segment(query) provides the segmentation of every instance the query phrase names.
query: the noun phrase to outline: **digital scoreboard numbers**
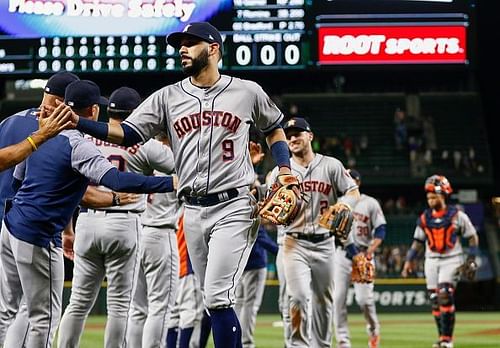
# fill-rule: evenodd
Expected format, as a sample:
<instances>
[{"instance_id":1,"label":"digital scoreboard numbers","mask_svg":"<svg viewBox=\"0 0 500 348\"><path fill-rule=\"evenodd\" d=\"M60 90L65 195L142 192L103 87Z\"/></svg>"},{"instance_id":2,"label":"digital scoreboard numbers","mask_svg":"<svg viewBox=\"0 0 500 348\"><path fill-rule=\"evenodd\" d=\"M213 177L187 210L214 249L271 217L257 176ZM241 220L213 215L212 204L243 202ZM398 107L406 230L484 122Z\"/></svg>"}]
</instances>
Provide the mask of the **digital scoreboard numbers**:
<instances>
[{"instance_id":1,"label":"digital scoreboard numbers","mask_svg":"<svg viewBox=\"0 0 500 348\"><path fill-rule=\"evenodd\" d=\"M178 51L165 42L169 32L180 31L191 21L209 21L219 29L224 39L224 56L220 65L221 70L253 69L258 70L302 69L308 64L310 47L306 35L306 0L222 0L218 1L198 0L179 0L174 2L165 0L77 0L48 1L57 7L57 13L49 12L35 6L35 2L22 0L7 0L9 5L0 4L0 52L0 74L54 73L63 70L77 72L102 73L156 72L181 70ZM164 14L167 18L158 18L154 5L163 3L191 6L188 19L173 11ZM113 29L112 23L123 25L124 35L106 34L106 28ZM32 16L37 23L36 32L31 31L33 24L28 24L28 16ZM133 10L142 3L141 19ZM48 20L57 22L57 27L46 25ZM136 28L136 22L145 26ZM159 30L157 25L164 25L163 29ZM95 23L94 30L91 25L86 23ZM106 12L105 8L112 9Z\"/></svg>"},{"instance_id":2,"label":"digital scoreboard numbers","mask_svg":"<svg viewBox=\"0 0 500 348\"><path fill-rule=\"evenodd\" d=\"M304 0L281 0L269 1L247 0L234 0L232 35L228 36L228 44L230 48L229 66L233 69L244 69L261 68L265 69L290 68L304 68L308 59L308 47L306 37L306 12Z\"/></svg>"},{"instance_id":3,"label":"digital scoreboard numbers","mask_svg":"<svg viewBox=\"0 0 500 348\"><path fill-rule=\"evenodd\" d=\"M49 72L53 73L62 70L78 72L155 72L164 69L160 60L162 47L165 46L159 37L151 36L116 36L98 37L66 37L40 38L37 43L34 63L36 72L44 73Z\"/></svg>"}]
</instances>

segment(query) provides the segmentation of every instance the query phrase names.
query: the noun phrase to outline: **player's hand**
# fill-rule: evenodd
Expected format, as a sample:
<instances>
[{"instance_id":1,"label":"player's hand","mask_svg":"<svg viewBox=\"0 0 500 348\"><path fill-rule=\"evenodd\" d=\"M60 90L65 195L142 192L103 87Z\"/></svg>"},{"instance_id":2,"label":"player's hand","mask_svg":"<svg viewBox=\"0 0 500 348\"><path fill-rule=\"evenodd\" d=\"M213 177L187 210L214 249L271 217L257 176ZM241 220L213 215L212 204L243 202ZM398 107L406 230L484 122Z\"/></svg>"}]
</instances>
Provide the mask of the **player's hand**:
<instances>
[{"instance_id":1,"label":"player's hand","mask_svg":"<svg viewBox=\"0 0 500 348\"><path fill-rule=\"evenodd\" d=\"M74 233L64 233L63 232L62 237L63 255L67 258L73 261L74 259L74 248L73 250L74 240L75 236Z\"/></svg>"},{"instance_id":2,"label":"player's hand","mask_svg":"<svg viewBox=\"0 0 500 348\"><path fill-rule=\"evenodd\" d=\"M413 273L413 266L411 261L405 261L404 266L403 264L403 269L401 273L402 277L406 278L411 274Z\"/></svg>"},{"instance_id":3,"label":"player's hand","mask_svg":"<svg viewBox=\"0 0 500 348\"><path fill-rule=\"evenodd\" d=\"M49 107L42 107L38 115L39 129L35 134L39 136L41 141L43 142L56 135L62 130L68 128L71 123L71 116L72 112L69 106L63 105L65 104L61 104L51 112Z\"/></svg>"},{"instance_id":4,"label":"player's hand","mask_svg":"<svg viewBox=\"0 0 500 348\"><path fill-rule=\"evenodd\" d=\"M255 165L259 163L264 159L265 155L265 154L262 149L262 147L260 143L256 143L250 140L249 145L249 151L251 159L253 165Z\"/></svg>"},{"instance_id":5,"label":"player's hand","mask_svg":"<svg viewBox=\"0 0 500 348\"><path fill-rule=\"evenodd\" d=\"M138 201L139 200L141 196L139 194L129 193L120 192L116 192L119 198L120 205L124 205L134 203Z\"/></svg>"},{"instance_id":6,"label":"player's hand","mask_svg":"<svg viewBox=\"0 0 500 348\"><path fill-rule=\"evenodd\" d=\"M68 121L69 121L66 127L66 129L75 129L77 126L79 120L79 116L71 110L72 109L61 101L57 100L56 101L56 105L57 105L54 111L56 113L64 112L65 113L69 113L69 117Z\"/></svg>"}]
</instances>

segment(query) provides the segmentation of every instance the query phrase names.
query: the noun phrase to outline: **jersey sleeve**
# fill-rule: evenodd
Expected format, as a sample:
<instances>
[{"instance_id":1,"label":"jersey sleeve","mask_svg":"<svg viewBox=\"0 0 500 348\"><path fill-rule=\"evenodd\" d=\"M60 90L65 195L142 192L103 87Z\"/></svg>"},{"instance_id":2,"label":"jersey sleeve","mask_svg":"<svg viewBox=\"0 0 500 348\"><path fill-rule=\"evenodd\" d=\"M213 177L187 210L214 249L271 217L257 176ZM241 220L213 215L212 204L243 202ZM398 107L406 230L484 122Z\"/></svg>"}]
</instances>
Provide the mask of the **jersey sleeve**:
<instances>
[{"instance_id":1,"label":"jersey sleeve","mask_svg":"<svg viewBox=\"0 0 500 348\"><path fill-rule=\"evenodd\" d=\"M72 142L72 147L71 162L72 168L95 183L99 183L101 179L110 169L114 168L112 164L106 159L98 149L90 140L84 138L80 138Z\"/></svg>"},{"instance_id":2,"label":"jersey sleeve","mask_svg":"<svg viewBox=\"0 0 500 348\"><path fill-rule=\"evenodd\" d=\"M380 226L386 224L387 224L385 217L379 202L375 199L372 199L370 205L371 205L370 214L370 218L372 222L373 229L375 229Z\"/></svg>"},{"instance_id":3,"label":"jersey sleeve","mask_svg":"<svg viewBox=\"0 0 500 348\"><path fill-rule=\"evenodd\" d=\"M426 237L424 230L418 225L417 225L414 232L413 239L418 240L425 243Z\"/></svg>"},{"instance_id":4,"label":"jersey sleeve","mask_svg":"<svg viewBox=\"0 0 500 348\"><path fill-rule=\"evenodd\" d=\"M279 125L283 118L283 114L276 105L260 86L252 82L251 85L253 87L255 95L255 101L252 116L257 128L265 133L271 131Z\"/></svg>"},{"instance_id":5,"label":"jersey sleeve","mask_svg":"<svg viewBox=\"0 0 500 348\"><path fill-rule=\"evenodd\" d=\"M155 92L142 102L123 123L129 126L139 134L144 142L153 137L161 131L166 129L167 110L168 88L164 88Z\"/></svg>"},{"instance_id":6,"label":"jersey sleeve","mask_svg":"<svg viewBox=\"0 0 500 348\"><path fill-rule=\"evenodd\" d=\"M463 237L468 239L475 235L477 235L477 232L469 217L465 212L459 211L458 214L458 223Z\"/></svg>"},{"instance_id":7,"label":"jersey sleeve","mask_svg":"<svg viewBox=\"0 0 500 348\"><path fill-rule=\"evenodd\" d=\"M340 161L334 158L330 158L331 162L330 163L330 173L332 182L336 188L336 190L342 194L344 194L349 191L358 187L355 182L349 174L343 165Z\"/></svg>"},{"instance_id":8,"label":"jersey sleeve","mask_svg":"<svg viewBox=\"0 0 500 348\"><path fill-rule=\"evenodd\" d=\"M174 164L174 158L172 150L169 147L154 139L151 139L142 147L145 152L148 163L151 168L160 172L167 174L173 173L175 169Z\"/></svg>"}]
</instances>

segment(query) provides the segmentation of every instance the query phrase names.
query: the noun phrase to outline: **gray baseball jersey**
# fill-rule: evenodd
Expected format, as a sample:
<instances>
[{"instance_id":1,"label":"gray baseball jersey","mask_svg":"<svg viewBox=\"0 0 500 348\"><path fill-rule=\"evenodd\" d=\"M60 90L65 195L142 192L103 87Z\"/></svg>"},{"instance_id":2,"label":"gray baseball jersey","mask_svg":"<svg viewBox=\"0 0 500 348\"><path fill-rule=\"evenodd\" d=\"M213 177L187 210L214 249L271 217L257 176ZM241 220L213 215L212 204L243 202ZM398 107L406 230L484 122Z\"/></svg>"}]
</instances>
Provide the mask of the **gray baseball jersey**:
<instances>
[{"instance_id":1,"label":"gray baseball jersey","mask_svg":"<svg viewBox=\"0 0 500 348\"><path fill-rule=\"evenodd\" d=\"M374 237L375 229L380 226L386 224L386 220L379 202L374 198L365 194L361 194L360 198L353 208L353 214L355 218L352 229L353 233L351 233L348 240L353 242L358 246L364 247L368 248Z\"/></svg>"},{"instance_id":2,"label":"gray baseball jersey","mask_svg":"<svg viewBox=\"0 0 500 348\"><path fill-rule=\"evenodd\" d=\"M94 138L94 137L87 136L98 148L105 157L116 167L121 171L139 173L146 175L152 175L155 168L162 171L167 174L173 172L174 168L174 162L172 152L168 146L164 145L159 141L155 139L150 139L142 145L138 144L130 147L121 146ZM146 207L146 201L147 195L143 194L141 199L136 202L125 205L111 207L108 209L126 211L143 212ZM99 190L110 191L105 186L99 186ZM173 196L169 192L168 195ZM158 194L163 196L166 194Z\"/></svg>"},{"instance_id":3,"label":"gray baseball jersey","mask_svg":"<svg viewBox=\"0 0 500 348\"><path fill-rule=\"evenodd\" d=\"M291 316L291 325L290 342L291 346L301 346L330 347L332 334L333 308L333 267L334 241L328 231L318 225L319 219L322 212L337 201L338 196L358 187L340 161L334 158L315 153L313 161L305 168L298 164L292 157L291 162L292 174L298 176L302 189L306 197L297 218L288 227L278 226L279 233L283 239L284 269ZM270 182L274 181L279 170L275 168L269 178Z\"/></svg>"},{"instance_id":4,"label":"gray baseball jersey","mask_svg":"<svg viewBox=\"0 0 500 348\"><path fill-rule=\"evenodd\" d=\"M224 191L231 188L249 186L254 182L254 172L248 151L249 131L250 125L254 124L263 132L274 128L282 120L282 113L257 83L247 80L221 75L220 80L213 86L207 89L201 88L192 84L189 78L163 88L154 93L141 104L124 123L136 130L145 141L165 129L168 133L174 154L176 170L179 177L178 192L200 195Z\"/></svg>"},{"instance_id":5,"label":"gray baseball jersey","mask_svg":"<svg viewBox=\"0 0 500 348\"><path fill-rule=\"evenodd\" d=\"M335 252L335 257L334 280L335 285L334 316L335 335L338 346L348 348L351 346L349 330L348 326L347 295L351 282L352 262L347 256L345 251L339 245ZM362 194L353 208L354 220L352 232L349 237L348 243L354 242L358 247L367 248L371 243L374 237L375 229L380 226L386 224L386 220L380 205L376 199L366 194ZM370 337L378 336L380 332L380 326L376 311L374 296L374 283L366 284L354 283L355 298L362 311L367 322L367 332Z\"/></svg>"},{"instance_id":6,"label":"gray baseball jersey","mask_svg":"<svg viewBox=\"0 0 500 348\"><path fill-rule=\"evenodd\" d=\"M284 234L292 232L308 234L321 234L329 232L318 224L322 212L332 204L336 203L338 196L357 187L354 181L347 172L341 162L335 158L319 154L315 154L314 159L306 169L291 159L291 167L293 175L298 176L303 191L305 195L305 199L297 218L288 226L284 227L280 225L278 229L279 236L278 240L281 244ZM278 175L278 168L274 168L268 182L273 183Z\"/></svg>"},{"instance_id":7,"label":"gray baseball jersey","mask_svg":"<svg viewBox=\"0 0 500 348\"><path fill-rule=\"evenodd\" d=\"M81 214L77 222L74 247L75 253L73 279L71 297L60 324L58 347L73 347L78 345L86 318L93 305L102 281L106 277L108 282L107 295L108 319L105 332L105 347L115 347L124 345L126 336L128 317L137 274L137 255L138 243L141 227L138 213L145 209L146 195L142 201L123 206L105 208L96 210L90 208L87 213ZM153 139L142 145L138 145L128 148L90 138L108 160L120 170L151 175L154 169L169 172L173 169L172 155L168 147Z\"/></svg>"},{"instance_id":8,"label":"gray baseball jersey","mask_svg":"<svg viewBox=\"0 0 500 348\"><path fill-rule=\"evenodd\" d=\"M252 123L263 132L274 130L284 116L258 84L237 78L221 75L219 80L210 88L201 88L192 84L190 77L163 88L154 93L141 104L125 122L129 126L140 134L145 141L162 130L167 132L174 153L176 172L179 178L178 195L203 196L216 193L216 203L207 205L194 203L186 204L184 219L187 243L194 270L199 277L204 294L205 305L209 308L233 307L234 303L234 290L240 278L256 236L259 220L255 217L256 203L249 193L248 187L254 182L254 172L248 150L249 130ZM227 200L226 190L238 190L234 199Z\"/></svg>"}]
</instances>

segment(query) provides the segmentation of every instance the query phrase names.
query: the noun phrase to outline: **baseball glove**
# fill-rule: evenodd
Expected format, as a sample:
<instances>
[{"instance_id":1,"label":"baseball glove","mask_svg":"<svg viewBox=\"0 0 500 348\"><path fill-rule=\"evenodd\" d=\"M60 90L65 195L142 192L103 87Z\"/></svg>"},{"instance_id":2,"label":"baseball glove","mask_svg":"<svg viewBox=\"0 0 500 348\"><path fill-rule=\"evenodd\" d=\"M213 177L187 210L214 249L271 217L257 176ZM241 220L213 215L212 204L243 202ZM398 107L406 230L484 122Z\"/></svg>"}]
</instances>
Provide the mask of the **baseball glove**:
<instances>
[{"instance_id":1,"label":"baseball glove","mask_svg":"<svg viewBox=\"0 0 500 348\"><path fill-rule=\"evenodd\" d=\"M331 231L334 235L338 241L345 245L353 223L354 217L351 210L349 206L343 203L338 203L329 207L325 211L321 216L319 221L319 225Z\"/></svg>"},{"instance_id":2,"label":"baseball glove","mask_svg":"<svg viewBox=\"0 0 500 348\"><path fill-rule=\"evenodd\" d=\"M368 259L364 253L359 253L353 257L352 262L352 269L351 278L353 282L362 283L370 283L374 281L375 273L375 269L373 264L370 259Z\"/></svg>"},{"instance_id":3,"label":"baseball glove","mask_svg":"<svg viewBox=\"0 0 500 348\"><path fill-rule=\"evenodd\" d=\"M297 177L289 174L278 175L276 180L268 191L259 211L259 215L277 225L289 225L296 217L300 209L302 202L300 190L300 185Z\"/></svg>"},{"instance_id":4,"label":"baseball glove","mask_svg":"<svg viewBox=\"0 0 500 348\"><path fill-rule=\"evenodd\" d=\"M465 279L470 281L474 280L478 266L475 260L476 259L472 257L468 257L465 263L460 266L457 270L458 274L464 278Z\"/></svg>"}]
</instances>

